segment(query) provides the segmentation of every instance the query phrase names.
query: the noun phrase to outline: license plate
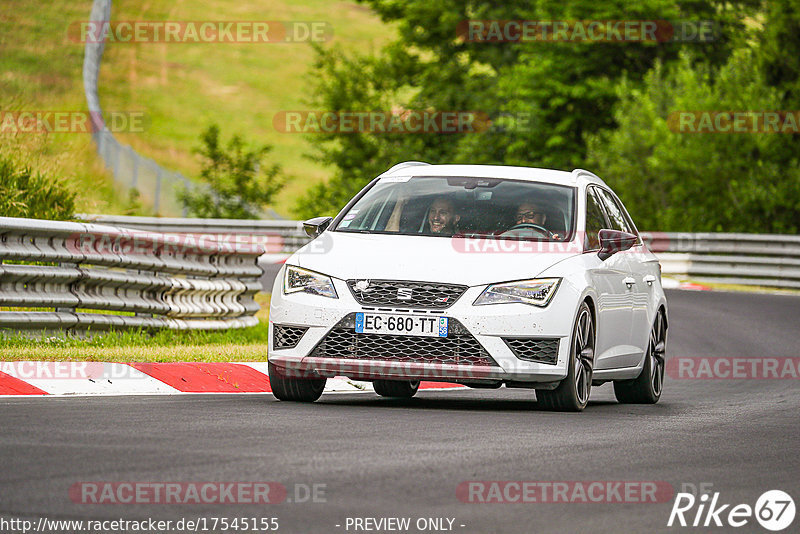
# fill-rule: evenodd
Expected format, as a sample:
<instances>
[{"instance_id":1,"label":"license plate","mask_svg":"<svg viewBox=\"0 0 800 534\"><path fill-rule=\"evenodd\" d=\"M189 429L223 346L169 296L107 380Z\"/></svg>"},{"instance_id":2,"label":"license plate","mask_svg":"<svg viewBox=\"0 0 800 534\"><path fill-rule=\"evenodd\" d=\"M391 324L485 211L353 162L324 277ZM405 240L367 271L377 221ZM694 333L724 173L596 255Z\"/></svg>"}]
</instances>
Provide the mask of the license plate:
<instances>
[{"instance_id":1,"label":"license plate","mask_svg":"<svg viewBox=\"0 0 800 534\"><path fill-rule=\"evenodd\" d=\"M415 316L395 314L381 314L356 312L355 332L386 335L406 335L432 337L448 337L448 318L440 316Z\"/></svg>"}]
</instances>

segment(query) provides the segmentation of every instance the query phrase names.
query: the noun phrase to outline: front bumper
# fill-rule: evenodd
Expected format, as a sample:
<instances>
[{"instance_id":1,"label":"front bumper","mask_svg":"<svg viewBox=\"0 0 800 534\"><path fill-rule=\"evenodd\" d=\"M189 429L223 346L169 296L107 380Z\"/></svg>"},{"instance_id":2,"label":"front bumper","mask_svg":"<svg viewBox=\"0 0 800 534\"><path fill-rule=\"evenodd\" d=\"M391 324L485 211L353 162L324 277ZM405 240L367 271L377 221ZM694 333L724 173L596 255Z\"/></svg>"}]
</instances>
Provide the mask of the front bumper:
<instances>
[{"instance_id":1,"label":"front bumper","mask_svg":"<svg viewBox=\"0 0 800 534\"><path fill-rule=\"evenodd\" d=\"M284 296L279 278L274 287L270 309L269 360L274 365L298 376L344 376L361 380L384 379L432 380L464 383L487 384L503 382L535 384L556 382L566 377L571 333L578 296L572 294L569 284L563 284L548 306L543 308L521 304L471 305L486 286L471 287L450 307L444 310L424 313L445 316L455 319L488 354L490 361L464 364L458 360L424 361L415 359L382 358L380 354L370 354L366 357L329 357L320 357L318 347L325 337L347 317L355 312L377 310L357 303L344 280L332 279L339 298L335 299L299 293ZM502 338L525 337L559 340L555 364L521 360ZM275 349L275 325L303 327L307 329L294 347ZM381 308L384 312L416 314L412 311L405 312Z\"/></svg>"}]
</instances>

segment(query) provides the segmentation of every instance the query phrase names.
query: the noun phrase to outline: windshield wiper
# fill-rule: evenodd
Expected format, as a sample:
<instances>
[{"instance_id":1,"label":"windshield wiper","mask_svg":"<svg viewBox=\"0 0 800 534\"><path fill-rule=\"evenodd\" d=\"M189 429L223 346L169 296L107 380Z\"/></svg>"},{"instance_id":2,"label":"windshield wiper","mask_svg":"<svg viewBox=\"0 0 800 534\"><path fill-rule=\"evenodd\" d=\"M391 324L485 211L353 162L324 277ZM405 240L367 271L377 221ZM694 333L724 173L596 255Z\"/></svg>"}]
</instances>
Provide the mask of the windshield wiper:
<instances>
[{"instance_id":1,"label":"windshield wiper","mask_svg":"<svg viewBox=\"0 0 800 534\"><path fill-rule=\"evenodd\" d=\"M337 228L336 231L338 231L346 233L355 233L368 234L372 234L373 232L369 230L359 229Z\"/></svg>"}]
</instances>

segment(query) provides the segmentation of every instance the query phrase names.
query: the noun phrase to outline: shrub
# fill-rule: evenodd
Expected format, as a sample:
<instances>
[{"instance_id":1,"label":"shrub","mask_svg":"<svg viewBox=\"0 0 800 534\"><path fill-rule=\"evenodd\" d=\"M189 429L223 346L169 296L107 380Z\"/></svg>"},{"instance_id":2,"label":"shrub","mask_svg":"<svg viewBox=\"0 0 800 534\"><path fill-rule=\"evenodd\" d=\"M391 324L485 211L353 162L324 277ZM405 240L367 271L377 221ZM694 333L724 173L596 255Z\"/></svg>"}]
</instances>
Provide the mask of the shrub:
<instances>
[{"instance_id":1,"label":"shrub","mask_svg":"<svg viewBox=\"0 0 800 534\"><path fill-rule=\"evenodd\" d=\"M22 164L9 155L0 153L0 216L44 219L55 220L65 220L72 217L75 209L75 192L68 189L64 182L60 179L34 171L30 166Z\"/></svg>"}]
</instances>

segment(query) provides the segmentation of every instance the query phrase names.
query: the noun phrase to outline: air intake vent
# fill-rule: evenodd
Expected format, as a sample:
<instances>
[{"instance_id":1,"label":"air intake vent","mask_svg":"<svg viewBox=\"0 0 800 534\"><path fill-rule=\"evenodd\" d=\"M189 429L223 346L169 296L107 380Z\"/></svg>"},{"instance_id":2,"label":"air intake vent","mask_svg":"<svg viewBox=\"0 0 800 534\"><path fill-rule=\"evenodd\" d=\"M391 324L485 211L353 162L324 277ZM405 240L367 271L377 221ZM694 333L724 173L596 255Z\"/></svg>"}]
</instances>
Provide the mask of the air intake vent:
<instances>
[{"instance_id":1,"label":"air intake vent","mask_svg":"<svg viewBox=\"0 0 800 534\"><path fill-rule=\"evenodd\" d=\"M273 341L274 349L281 349L292 348L297 345L304 334L307 330L307 327L288 326L275 324L274 327L274 337Z\"/></svg>"},{"instance_id":2,"label":"air intake vent","mask_svg":"<svg viewBox=\"0 0 800 534\"><path fill-rule=\"evenodd\" d=\"M521 338L502 338L518 359L523 360L555 365L558 359L559 339Z\"/></svg>"}]
</instances>

